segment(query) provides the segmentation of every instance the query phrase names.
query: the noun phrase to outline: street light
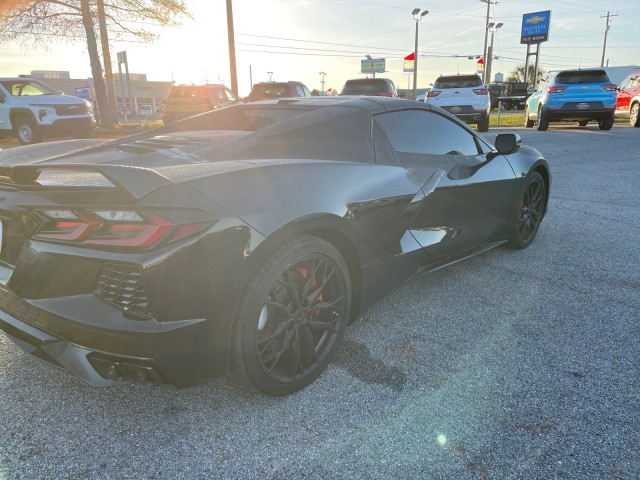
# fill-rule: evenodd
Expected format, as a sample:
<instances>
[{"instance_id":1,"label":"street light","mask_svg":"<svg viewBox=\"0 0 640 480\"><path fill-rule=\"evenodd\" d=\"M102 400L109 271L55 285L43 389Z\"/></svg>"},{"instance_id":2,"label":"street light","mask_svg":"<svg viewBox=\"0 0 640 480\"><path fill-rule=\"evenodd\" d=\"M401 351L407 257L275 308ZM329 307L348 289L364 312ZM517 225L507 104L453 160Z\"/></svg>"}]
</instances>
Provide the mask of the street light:
<instances>
[{"instance_id":1,"label":"street light","mask_svg":"<svg viewBox=\"0 0 640 480\"><path fill-rule=\"evenodd\" d=\"M269 75L269 82L272 82L272 77L273 73L274 72L270 71L266 73Z\"/></svg>"},{"instance_id":2,"label":"street light","mask_svg":"<svg viewBox=\"0 0 640 480\"><path fill-rule=\"evenodd\" d=\"M485 73L484 77L485 79L485 83L488 84L491 82L491 74L493 55L494 35L497 30L503 26L501 22L496 24L491 21L488 25L488 31L491 32L491 39L490 46L487 52L487 57L485 61Z\"/></svg>"},{"instance_id":3,"label":"street light","mask_svg":"<svg viewBox=\"0 0 640 480\"><path fill-rule=\"evenodd\" d=\"M322 92L321 90L321 92L324 97L324 91L325 79L326 73L323 71L322 71L318 73L321 77Z\"/></svg>"},{"instance_id":4,"label":"street light","mask_svg":"<svg viewBox=\"0 0 640 480\"><path fill-rule=\"evenodd\" d=\"M417 78L418 56L418 24L422 19L426 15L430 12L427 10L420 12L420 8L414 8L412 12L412 16L416 22L415 35L414 61L414 71L413 94L413 99L416 99L417 95Z\"/></svg>"}]
</instances>

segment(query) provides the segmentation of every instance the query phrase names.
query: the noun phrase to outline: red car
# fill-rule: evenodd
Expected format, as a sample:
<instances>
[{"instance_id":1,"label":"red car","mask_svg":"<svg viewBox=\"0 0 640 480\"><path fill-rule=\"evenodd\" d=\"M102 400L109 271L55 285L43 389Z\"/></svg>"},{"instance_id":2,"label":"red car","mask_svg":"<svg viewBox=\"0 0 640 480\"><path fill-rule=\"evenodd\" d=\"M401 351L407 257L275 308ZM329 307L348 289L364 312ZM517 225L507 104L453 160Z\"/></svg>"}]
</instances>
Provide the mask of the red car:
<instances>
[{"instance_id":1,"label":"red car","mask_svg":"<svg viewBox=\"0 0 640 480\"><path fill-rule=\"evenodd\" d=\"M616 109L615 114L616 118L624 118L629 119L630 124L635 127L640 127L640 72L636 72L627 76L619 86L617 94Z\"/></svg>"}]
</instances>

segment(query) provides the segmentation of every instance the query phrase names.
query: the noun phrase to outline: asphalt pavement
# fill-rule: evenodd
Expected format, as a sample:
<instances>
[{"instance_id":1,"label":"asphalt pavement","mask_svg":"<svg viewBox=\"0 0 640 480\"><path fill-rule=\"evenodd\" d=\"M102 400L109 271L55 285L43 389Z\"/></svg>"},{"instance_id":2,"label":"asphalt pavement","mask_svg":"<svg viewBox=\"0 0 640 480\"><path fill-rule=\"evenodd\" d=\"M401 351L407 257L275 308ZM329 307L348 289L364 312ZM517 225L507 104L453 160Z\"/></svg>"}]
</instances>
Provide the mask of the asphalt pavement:
<instances>
[{"instance_id":1,"label":"asphalt pavement","mask_svg":"<svg viewBox=\"0 0 640 480\"><path fill-rule=\"evenodd\" d=\"M605 133L592 124L585 128L551 126L546 133L524 128L490 130L487 136L512 130L545 155L554 174L548 214L533 245L521 251L499 248L403 285L364 314L348 330L337 359L313 385L287 398L272 398L244 392L222 378L194 388L124 386L96 389L23 353L0 334L0 479L620 479L640 479L640 153L640 129L617 125Z\"/></svg>"}]
</instances>

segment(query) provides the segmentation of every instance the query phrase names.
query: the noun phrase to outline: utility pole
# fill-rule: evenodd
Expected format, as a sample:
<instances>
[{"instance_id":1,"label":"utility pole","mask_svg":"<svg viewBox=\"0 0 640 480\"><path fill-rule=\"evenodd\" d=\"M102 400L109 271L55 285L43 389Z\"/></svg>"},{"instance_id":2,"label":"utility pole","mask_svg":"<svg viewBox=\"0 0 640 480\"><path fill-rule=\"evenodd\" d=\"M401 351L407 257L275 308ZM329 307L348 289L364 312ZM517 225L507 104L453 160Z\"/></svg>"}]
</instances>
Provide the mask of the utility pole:
<instances>
[{"instance_id":1,"label":"utility pole","mask_svg":"<svg viewBox=\"0 0 640 480\"><path fill-rule=\"evenodd\" d=\"M233 17L232 0L226 0L227 20L229 51L230 69L231 85L231 89L236 96L238 96L238 86L237 75L234 32Z\"/></svg>"},{"instance_id":2,"label":"utility pole","mask_svg":"<svg viewBox=\"0 0 640 480\"><path fill-rule=\"evenodd\" d=\"M490 7L492 4L496 4L499 2L492 0L479 0L480 2L488 4L487 5L486 19L485 28L484 45L483 52L483 59L485 67L482 77L483 83L487 83L486 80L487 51L488 37L489 25L490 11Z\"/></svg>"},{"instance_id":3,"label":"utility pole","mask_svg":"<svg viewBox=\"0 0 640 480\"><path fill-rule=\"evenodd\" d=\"M606 15L606 23L603 48L601 63L600 67L604 67L607 38L608 32L610 28L610 23L611 17L618 16L618 13L614 14L608 11ZM601 15L601 19L605 17L605 15Z\"/></svg>"},{"instance_id":4,"label":"utility pole","mask_svg":"<svg viewBox=\"0 0 640 480\"><path fill-rule=\"evenodd\" d=\"M105 123L111 127L116 123L118 118L117 109L117 101L116 97L110 52L104 5L104 0L97 0L97 8L99 28L101 40L105 76L106 80L106 86L108 101L108 107L103 118Z\"/></svg>"}]
</instances>

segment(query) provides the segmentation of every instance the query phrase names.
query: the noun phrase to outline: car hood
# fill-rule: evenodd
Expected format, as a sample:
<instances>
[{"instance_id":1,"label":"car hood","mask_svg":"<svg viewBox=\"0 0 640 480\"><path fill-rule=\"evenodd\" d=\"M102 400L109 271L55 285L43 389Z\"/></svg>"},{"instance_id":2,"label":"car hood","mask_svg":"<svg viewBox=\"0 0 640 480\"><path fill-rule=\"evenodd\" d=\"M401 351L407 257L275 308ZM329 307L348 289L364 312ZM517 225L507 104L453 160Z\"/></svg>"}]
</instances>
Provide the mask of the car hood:
<instances>
[{"instance_id":1,"label":"car hood","mask_svg":"<svg viewBox=\"0 0 640 480\"><path fill-rule=\"evenodd\" d=\"M14 106L24 105L25 106L45 106L68 105L85 105L85 100L78 97L67 95L53 95L17 96L11 97L11 104Z\"/></svg>"}]
</instances>

